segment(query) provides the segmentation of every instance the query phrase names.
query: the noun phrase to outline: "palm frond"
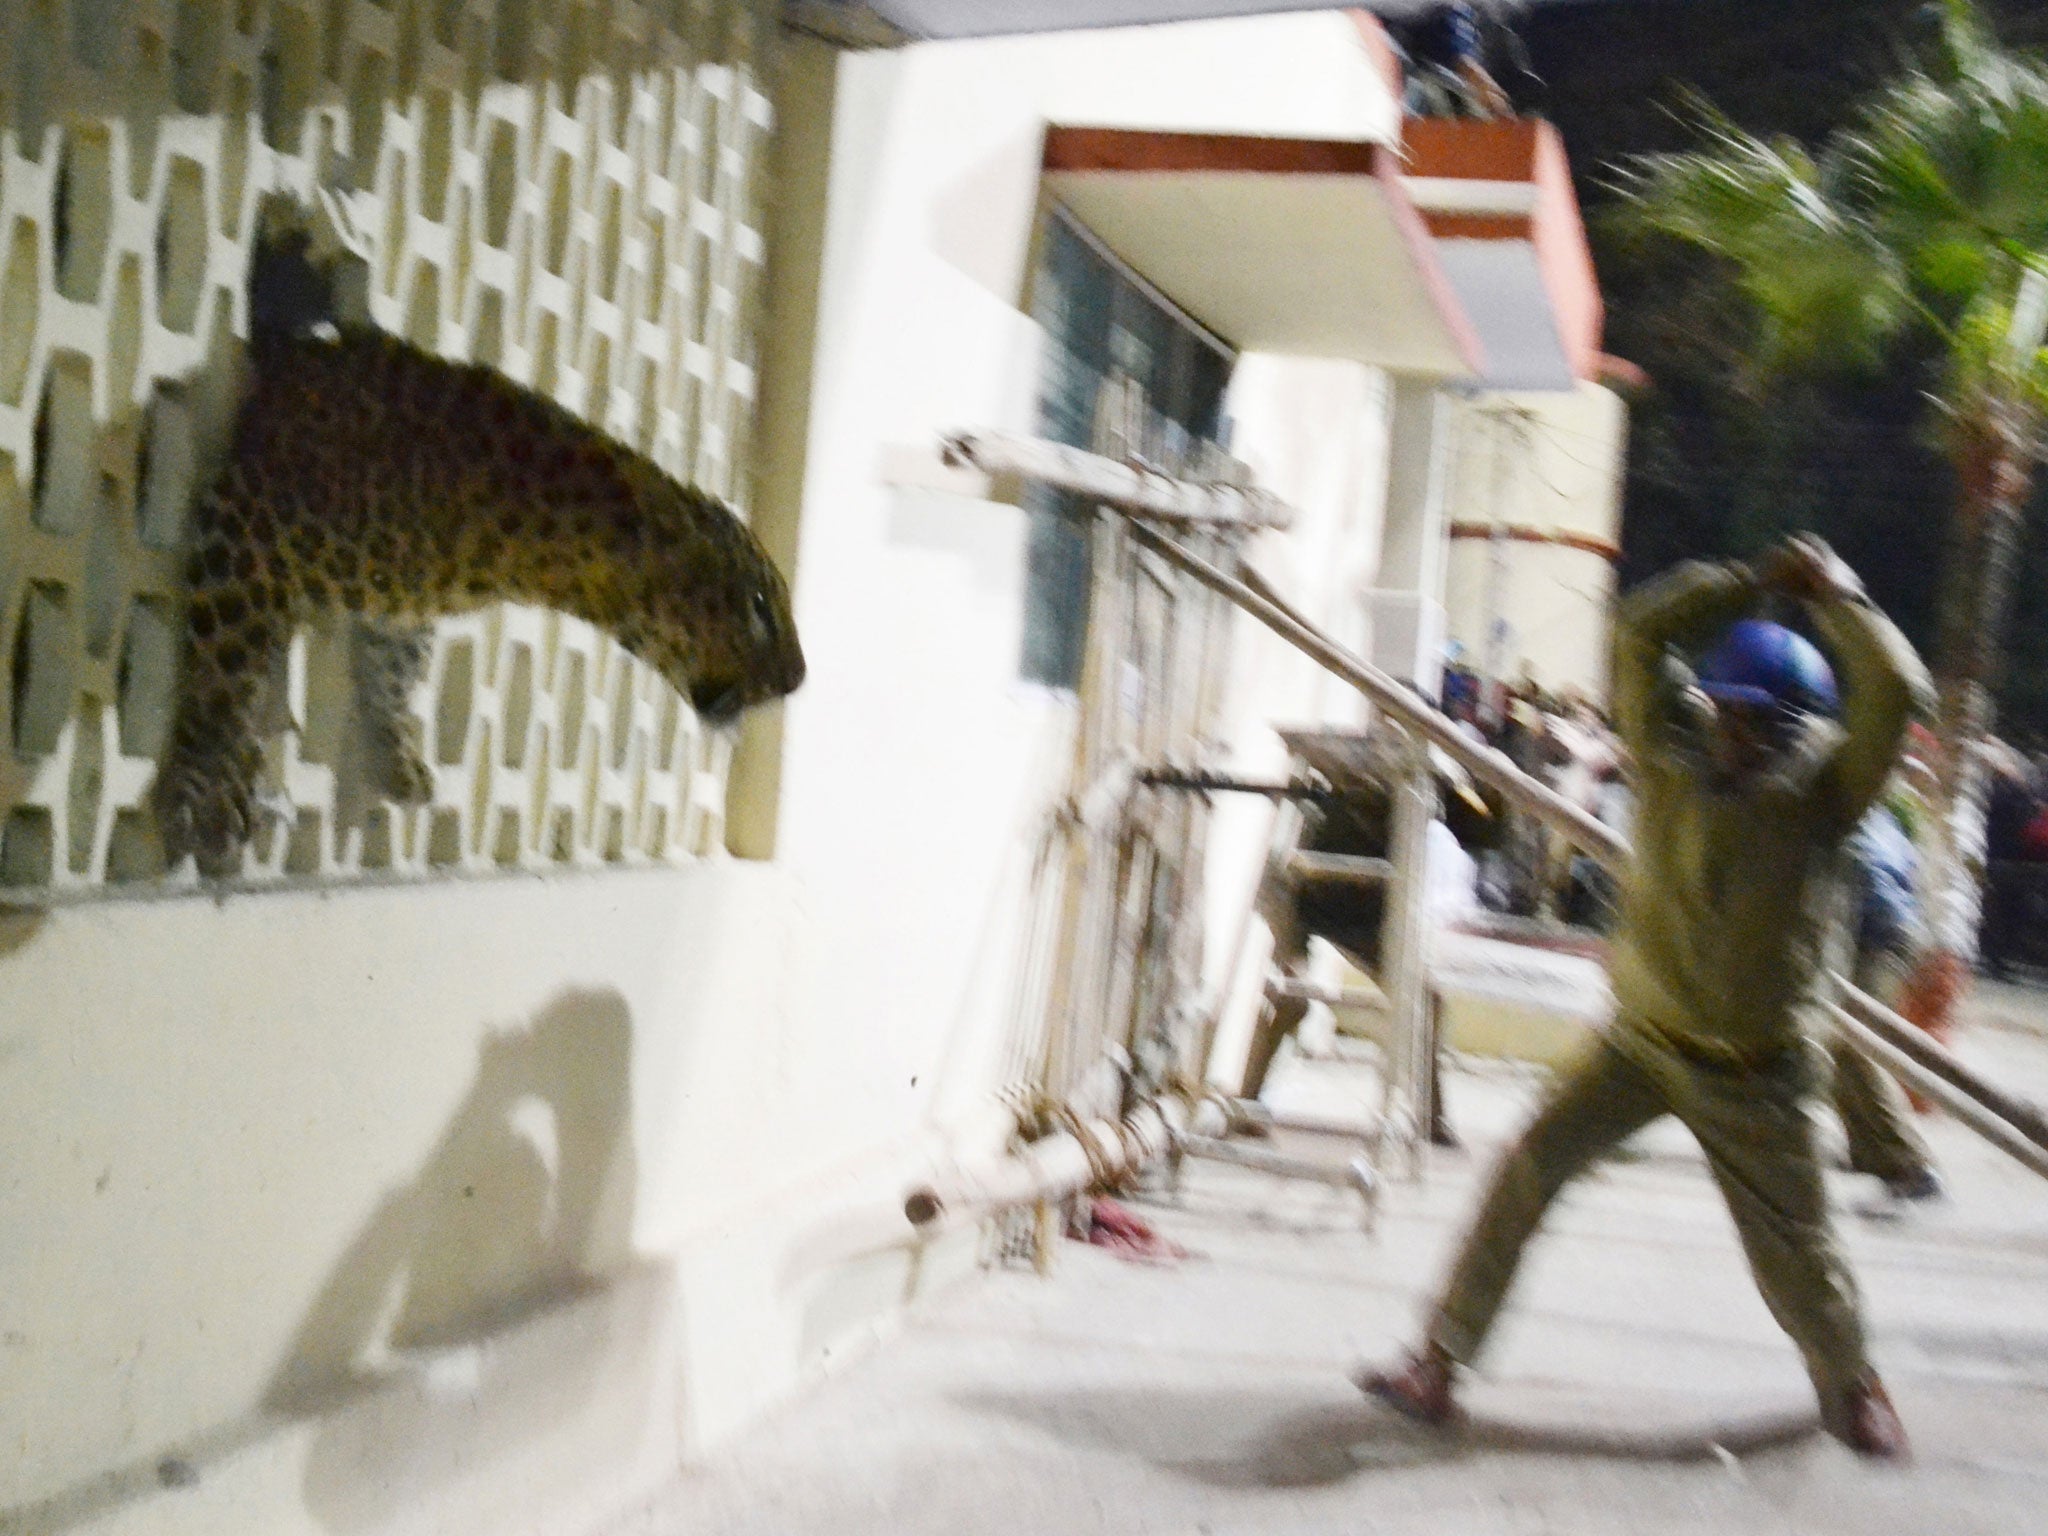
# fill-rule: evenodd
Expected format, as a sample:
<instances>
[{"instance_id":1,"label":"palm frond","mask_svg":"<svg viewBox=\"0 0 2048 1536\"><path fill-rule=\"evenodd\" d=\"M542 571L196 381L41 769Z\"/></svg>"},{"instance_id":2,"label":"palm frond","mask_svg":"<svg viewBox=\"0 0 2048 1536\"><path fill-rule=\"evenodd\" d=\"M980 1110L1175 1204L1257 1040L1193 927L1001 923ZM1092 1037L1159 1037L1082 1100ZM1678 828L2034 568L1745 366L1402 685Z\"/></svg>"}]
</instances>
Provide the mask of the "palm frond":
<instances>
[{"instance_id":1,"label":"palm frond","mask_svg":"<svg viewBox=\"0 0 2048 1536\"><path fill-rule=\"evenodd\" d=\"M2038 62L1982 45L1971 56L1969 67L1953 79L1915 73L1881 93L1829 147L1828 157L1843 162L1846 196L1880 223L1894 242L1947 241L1968 237L2000 245L2015 253L2048 249L2048 71Z\"/></svg>"},{"instance_id":2,"label":"palm frond","mask_svg":"<svg viewBox=\"0 0 2048 1536\"><path fill-rule=\"evenodd\" d=\"M1971 0L1941 0L1941 25L1939 41L1931 65L1938 78L1948 81L1964 78L1978 68L1990 38Z\"/></svg>"},{"instance_id":3,"label":"palm frond","mask_svg":"<svg viewBox=\"0 0 2048 1536\"><path fill-rule=\"evenodd\" d=\"M2048 66L2000 48L1968 0L1946 0L1942 43L1932 60L1886 88L1815 156L1790 141L1768 141L1745 132L1705 103L1692 102L1700 148L1631 162L1616 185L1636 225L1715 253L1759 311L1764 366L1861 365L1877 361L1896 331L1917 318L1958 348L1957 388L1995 382L1967 361L1987 316L2009 303L2020 271L2048 259Z\"/></svg>"},{"instance_id":4,"label":"palm frond","mask_svg":"<svg viewBox=\"0 0 2048 1536\"><path fill-rule=\"evenodd\" d=\"M1644 227L1711 252L1727 261L1733 278L1759 311L1763 367L1866 367L1876 362L1912 313L1909 270L1861 221L1829 195L1824 168L1791 141L1766 141L1715 117L1704 123L1705 148L1630 162L1619 185L1632 215Z\"/></svg>"}]
</instances>

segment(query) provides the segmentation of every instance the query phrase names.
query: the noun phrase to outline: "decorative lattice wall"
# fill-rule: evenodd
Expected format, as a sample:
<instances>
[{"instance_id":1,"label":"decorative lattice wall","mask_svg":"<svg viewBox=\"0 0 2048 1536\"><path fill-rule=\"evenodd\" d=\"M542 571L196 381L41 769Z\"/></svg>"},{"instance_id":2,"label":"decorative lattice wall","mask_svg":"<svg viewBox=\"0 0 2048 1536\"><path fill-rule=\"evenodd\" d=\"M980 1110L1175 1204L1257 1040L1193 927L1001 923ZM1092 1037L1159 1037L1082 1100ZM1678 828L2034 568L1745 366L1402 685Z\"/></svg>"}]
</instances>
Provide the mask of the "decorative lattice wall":
<instances>
[{"instance_id":1,"label":"decorative lattice wall","mask_svg":"<svg viewBox=\"0 0 2048 1536\"><path fill-rule=\"evenodd\" d=\"M164 884L144 799L171 715L179 646L183 533L210 459L206 392L247 330L247 271L258 228L279 209L298 209L351 250L371 319L447 356L491 362L744 508L762 255L759 176L772 118L759 63L770 6L731 0L7 0L0 15L0 622L11 666L0 695L0 883L15 893L75 894ZM503 607L443 622L418 699L438 784L432 806L405 810L370 798L356 770L346 623L295 641L271 777L272 822L250 849L245 874L252 883L689 858L721 840L725 748L654 675L586 625L551 613Z\"/></svg>"}]
</instances>

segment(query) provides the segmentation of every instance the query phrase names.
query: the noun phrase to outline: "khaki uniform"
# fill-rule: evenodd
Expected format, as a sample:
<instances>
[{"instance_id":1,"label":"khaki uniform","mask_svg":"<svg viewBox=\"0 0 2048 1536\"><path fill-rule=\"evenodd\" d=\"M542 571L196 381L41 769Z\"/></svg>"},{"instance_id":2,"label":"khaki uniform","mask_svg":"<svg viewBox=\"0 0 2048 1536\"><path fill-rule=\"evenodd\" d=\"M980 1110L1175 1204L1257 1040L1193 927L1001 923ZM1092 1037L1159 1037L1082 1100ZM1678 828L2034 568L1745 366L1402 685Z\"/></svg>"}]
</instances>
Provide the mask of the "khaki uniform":
<instances>
[{"instance_id":1,"label":"khaki uniform","mask_svg":"<svg viewBox=\"0 0 2048 1536\"><path fill-rule=\"evenodd\" d=\"M1900 1084L1862 1052L1851 1046L1830 1023L1826 1026L1834 1105L1846 1133L1850 1170L1889 1181L1906 1178L1932 1168L1932 1152L1915 1125L1910 1104ZM1858 952L1850 977L1856 986L1887 1005L1892 1005L1911 966L1911 958L1893 951Z\"/></svg>"},{"instance_id":2,"label":"khaki uniform","mask_svg":"<svg viewBox=\"0 0 2048 1536\"><path fill-rule=\"evenodd\" d=\"M1769 774L1722 785L1680 732L1668 648L1697 651L1757 605L1759 593L1744 569L1691 563L1637 593L1625 604L1616 630L1616 722L1638 768L1635 861L1624 883L1613 977L1617 1020L1565 1076L1498 1170L1437 1305L1430 1338L1458 1361L1478 1353L1545 1207L1569 1180L1650 1120L1675 1113L1701 1144L1768 1306L1799 1347L1829 1413L1868 1371L1856 1290L1832 1238L1810 1105L1821 1076L1805 1025L1818 993L1820 940L1836 889L1835 862L1844 839L1883 787L1911 717L1931 701L1931 684L1908 643L1882 615L1858 600L1813 605L1810 613L1836 665L1843 698L1840 724L1818 722Z\"/></svg>"}]
</instances>

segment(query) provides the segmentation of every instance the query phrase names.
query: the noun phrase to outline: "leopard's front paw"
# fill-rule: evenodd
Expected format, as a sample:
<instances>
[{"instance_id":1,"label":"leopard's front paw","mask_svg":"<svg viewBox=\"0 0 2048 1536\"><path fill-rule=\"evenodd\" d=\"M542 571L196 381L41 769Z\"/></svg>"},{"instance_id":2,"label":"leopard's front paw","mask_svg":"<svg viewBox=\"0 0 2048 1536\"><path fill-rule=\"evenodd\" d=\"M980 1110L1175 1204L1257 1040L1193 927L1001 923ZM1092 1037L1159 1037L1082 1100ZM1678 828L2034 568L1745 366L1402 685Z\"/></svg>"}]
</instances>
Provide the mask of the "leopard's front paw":
<instances>
[{"instance_id":1,"label":"leopard's front paw","mask_svg":"<svg viewBox=\"0 0 2048 1536\"><path fill-rule=\"evenodd\" d=\"M200 875L209 879L228 879L242 872L242 853L255 825L252 789L220 775L211 775L188 769L166 769L160 773L151 795L167 868L175 870L188 855L195 858Z\"/></svg>"},{"instance_id":2,"label":"leopard's front paw","mask_svg":"<svg viewBox=\"0 0 2048 1536\"><path fill-rule=\"evenodd\" d=\"M386 798L402 806L419 806L431 803L435 794L435 782L432 767L426 761L418 739L419 733L415 730L407 735L386 737L382 745L380 771L381 789Z\"/></svg>"}]
</instances>

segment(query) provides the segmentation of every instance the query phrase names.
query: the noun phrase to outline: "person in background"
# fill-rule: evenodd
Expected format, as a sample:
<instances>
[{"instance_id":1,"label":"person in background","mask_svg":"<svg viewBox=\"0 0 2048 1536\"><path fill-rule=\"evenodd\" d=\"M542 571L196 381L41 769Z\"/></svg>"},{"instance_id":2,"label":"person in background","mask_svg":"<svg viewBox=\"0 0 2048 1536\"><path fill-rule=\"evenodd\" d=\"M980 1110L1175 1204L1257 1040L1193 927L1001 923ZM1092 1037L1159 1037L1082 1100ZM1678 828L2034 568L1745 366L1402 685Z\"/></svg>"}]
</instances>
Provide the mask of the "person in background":
<instances>
[{"instance_id":1,"label":"person in background","mask_svg":"<svg viewBox=\"0 0 2048 1536\"><path fill-rule=\"evenodd\" d=\"M1979 931L1980 964L1993 979L2003 979L2024 952L2024 927L2038 859L2029 846L2029 832L2041 815L2042 802L2031 776L2013 756L2002 752L1992 755L1987 764L1989 779L1986 812L1986 877Z\"/></svg>"},{"instance_id":2,"label":"person in background","mask_svg":"<svg viewBox=\"0 0 2048 1536\"><path fill-rule=\"evenodd\" d=\"M1485 20L1477 8L1464 0L1437 4L1397 34L1397 41L1408 62L1405 110L1416 116L1508 117L1514 114L1510 100L1485 65Z\"/></svg>"},{"instance_id":3,"label":"person in background","mask_svg":"<svg viewBox=\"0 0 2048 1536\"><path fill-rule=\"evenodd\" d=\"M1880 1002L1892 1007L1926 939L1917 888L1918 857L1908 830L1890 798L1870 808L1844 849L1847 874L1828 965ZM1848 1167L1881 1180L1893 1206L1871 1214L1894 1214L1899 1206L1942 1198L1944 1188L1925 1140L1915 1128L1906 1094L1892 1078L1837 1033L1829 1032L1834 1106L1846 1132ZM1894 794L1910 793L1901 783Z\"/></svg>"},{"instance_id":4,"label":"person in background","mask_svg":"<svg viewBox=\"0 0 2048 1536\"><path fill-rule=\"evenodd\" d=\"M1605 933L1613 924L1618 886L1616 876L1597 860L1580 852L1572 857L1564 913L1567 923ZM1633 837L1633 796L1617 758L1610 757L1596 768L1596 784L1589 808L1597 819L1625 840Z\"/></svg>"},{"instance_id":5,"label":"person in background","mask_svg":"<svg viewBox=\"0 0 2048 1536\"><path fill-rule=\"evenodd\" d=\"M1533 1122L1502 1158L1414 1351L1395 1368L1361 1373L1357 1385L1413 1419L1440 1425L1456 1416L1456 1371L1478 1357L1545 1209L1571 1180L1642 1127L1675 1113L1700 1144L1767 1304L1801 1351L1828 1430L1864 1456L1903 1459L1908 1439L1868 1355L1858 1294L1834 1239L1810 1106L1821 1085L1808 1027L1822 981L1818 954L1844 842L1885 788L1911 719L1932 709L1932 684L1909 643L1868 601L1856 576L1819 540L1800 536L1773 549L1758 566L1687 564L1629 597L1617 623L1614 664L1617 725L1636 772L1636 834L1612 968L1616 1018L1554 1086ZM1841 668L1794 631L1754 617L1768 599L1798 602Z\"/></svg>"}]
</instances>

